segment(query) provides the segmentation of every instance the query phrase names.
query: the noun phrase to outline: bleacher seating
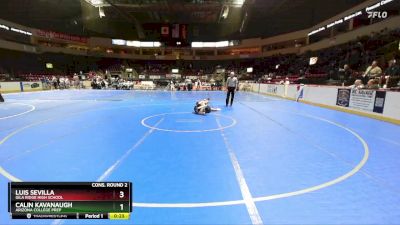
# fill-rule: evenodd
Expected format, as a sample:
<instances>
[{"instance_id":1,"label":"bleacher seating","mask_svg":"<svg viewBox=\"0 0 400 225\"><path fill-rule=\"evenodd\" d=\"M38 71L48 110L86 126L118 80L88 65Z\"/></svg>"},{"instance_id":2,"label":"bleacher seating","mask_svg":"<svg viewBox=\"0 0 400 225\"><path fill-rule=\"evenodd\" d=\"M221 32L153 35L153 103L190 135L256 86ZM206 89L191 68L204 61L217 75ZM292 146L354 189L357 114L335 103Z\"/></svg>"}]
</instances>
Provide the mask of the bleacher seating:
<instances>
[{"instance_id":1,"label":"bleacher seating","mask_svg":"<svg viewBox=\"0 0 400 225\"><path fill-rule=\"evenodd\" d=\"M52 53L40 54L31 54L0 49L0 67L4 74L11 74L12 79L19 78L25 80L39 80L45 78L49 79L53 76L66 76L71 77L75 73L92 71L92 78L96 72L104 75L107 71L112 74L121 73L126 68L133 68L138 74L151 75L163 75L170 74L172 69L177 68L182 76L192 76L214 74L218 68L223 68L228 72L233 71L246 79L252 79L263 82L280 83L287 80L292 83L302 82L323 84L332 79L337 79L337 72L347 63L353 71L352 78L358 78L373 60L378 60L381 68L385 70L388 59L399 58L398 43L400 36L400 29L390 31L385 29L367 36L359 37L354 41L341 45L299 55L294 54L282 55L276 55L262 58L209 61L195 60L191 61L143 60L136 60L92 57ZM318 62L314 65L309 65L310 57L318 57ZM44 65L49 62L55 65L55 69L45 69ZM246 71L246 67L253 67L254 72L248 75Z\"/></svg>"}]
</instances>

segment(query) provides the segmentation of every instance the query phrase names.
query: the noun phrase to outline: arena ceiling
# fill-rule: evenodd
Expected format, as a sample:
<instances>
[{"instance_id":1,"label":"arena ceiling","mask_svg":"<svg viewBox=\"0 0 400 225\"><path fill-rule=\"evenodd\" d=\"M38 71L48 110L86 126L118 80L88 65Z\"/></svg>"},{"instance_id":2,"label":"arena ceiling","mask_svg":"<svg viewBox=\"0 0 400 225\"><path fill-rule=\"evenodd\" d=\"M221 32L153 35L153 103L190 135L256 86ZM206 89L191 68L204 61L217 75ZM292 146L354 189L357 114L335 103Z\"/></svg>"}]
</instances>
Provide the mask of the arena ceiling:
<instances>
[{"instance_id":1,"label":"arena ceiling","mask_svg":"<svg viewBox=\"0 0 400 225\"><path fill-rule=\"evenodd\" d=\"M188 25L190 40L200 40L205 41L210 40L235 39L254 37L264 37L293 31L310 27L349 8L361 3L366 0L1 0L0 18L12 21L32 27L81 35L93 35L129 39L153 39L155 34L151 32L153 24L166 24L179 23ZM104 12L104 17L100 18L99 11ZM228 16L223 18L224 13Z\"/></svg>"}]
</instances>

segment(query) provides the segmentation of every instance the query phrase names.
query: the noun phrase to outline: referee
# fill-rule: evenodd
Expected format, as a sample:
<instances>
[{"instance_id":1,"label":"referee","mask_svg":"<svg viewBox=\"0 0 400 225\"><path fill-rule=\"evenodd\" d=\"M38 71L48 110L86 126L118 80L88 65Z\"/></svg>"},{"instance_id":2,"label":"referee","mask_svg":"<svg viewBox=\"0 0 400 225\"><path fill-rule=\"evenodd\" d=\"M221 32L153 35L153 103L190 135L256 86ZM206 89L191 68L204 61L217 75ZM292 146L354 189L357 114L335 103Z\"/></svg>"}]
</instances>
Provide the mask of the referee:
<instances>
[{"instance_id":1,"label":"referee","mask_svg":"<svg viewBox=\"0 0 400 225\"><path fill-rule=\"evenodd\" d=\"M230 97L230 106L232 106L234 98L235 91L238 87L238 79L234 76L234 72L231 72L228 78L226 83L227 91L226 106L228 106L229 100Z\"/></svg>"}]
</instances>

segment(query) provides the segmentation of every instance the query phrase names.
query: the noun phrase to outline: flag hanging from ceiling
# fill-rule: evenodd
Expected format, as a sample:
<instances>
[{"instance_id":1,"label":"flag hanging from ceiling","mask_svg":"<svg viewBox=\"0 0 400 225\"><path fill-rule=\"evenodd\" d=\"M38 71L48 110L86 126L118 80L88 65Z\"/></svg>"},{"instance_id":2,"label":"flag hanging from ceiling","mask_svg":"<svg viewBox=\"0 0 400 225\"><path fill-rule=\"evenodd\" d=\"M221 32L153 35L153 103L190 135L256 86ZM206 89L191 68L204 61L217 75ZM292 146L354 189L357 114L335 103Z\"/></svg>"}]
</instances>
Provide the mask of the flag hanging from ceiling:
<instances>
[{"instance_id":1,"label":"flag hanging from ceiling","mask_svg":"<svg viewBox=\"0 0 400 225\"><path fill-rule=\"evenodd\" d=\"M180 38L180 28L179 24L173 24L172 33L172 38Z\"/></svg>"},{"instance_id":2,"label":"flag hanging from ceiling","mask_svg":"<svg viewBox=\"0 0 400 225\"><path fill-rule=\"evenodd\" d=\"M181 39L187 39L187 25L185 24L181 24L181 30L180 28L181 32L181 36L180 34Z\"/></svg>"},{"instance_id":3,"label":"flag hanging from ceiling","mask_svg":"<svg viewBox=\"0 0 400 225\"><path fill-rule=\"evenodd\" d=\"M169 36L169 26L167 25L163 25L161 28L161 35L164 36Z\"/></svg>"}]
</instances>

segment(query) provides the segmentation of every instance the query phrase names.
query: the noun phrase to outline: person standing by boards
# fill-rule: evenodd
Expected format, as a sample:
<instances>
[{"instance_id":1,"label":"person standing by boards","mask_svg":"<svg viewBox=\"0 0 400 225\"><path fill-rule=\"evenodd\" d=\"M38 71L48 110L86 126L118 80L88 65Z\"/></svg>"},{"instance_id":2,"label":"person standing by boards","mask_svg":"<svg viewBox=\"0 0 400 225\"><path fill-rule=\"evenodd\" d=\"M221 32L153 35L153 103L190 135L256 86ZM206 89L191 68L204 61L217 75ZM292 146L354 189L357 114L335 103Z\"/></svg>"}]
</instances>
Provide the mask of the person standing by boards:
<instances>
[{"instance_id":1,"label":"person standing by boards","mask_svg":"<svg viewBox=\"0 0 400 225\"><path fill-rule=\"evenodd\" d=\"M238 87L238 80L234 73L235 72L231 72L227 80L226 85L227 89L226 106L228 106L228 103L231 107L234 99L235 91Z\"/></svg>"},{"instance_id":2,"label":"person standing by boards","mask_svg":"<svg viewBox=\"0 0 400 225\"><path fill-rule=\"evenodd\" d=\"M2 96L0 91L0 102L4 102L4 98ZM1 86L0 84L0 88L1 90Z\"/></svg>"}]
</instances>

